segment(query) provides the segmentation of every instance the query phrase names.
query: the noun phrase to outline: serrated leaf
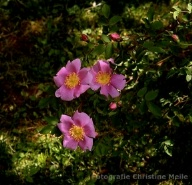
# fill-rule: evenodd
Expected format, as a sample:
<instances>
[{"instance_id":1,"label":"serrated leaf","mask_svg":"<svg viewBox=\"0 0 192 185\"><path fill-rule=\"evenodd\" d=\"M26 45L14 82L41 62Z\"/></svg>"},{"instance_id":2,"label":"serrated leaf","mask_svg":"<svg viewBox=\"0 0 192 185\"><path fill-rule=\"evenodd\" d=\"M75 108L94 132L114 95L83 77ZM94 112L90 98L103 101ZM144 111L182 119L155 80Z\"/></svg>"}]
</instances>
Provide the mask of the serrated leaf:
<instances>
[{"instance_id":1,"label":"serrated leaf","mask_svg":"<svg viewBox=\"0 0 192 185\"><path fill-rule=\"evenodd\" d=\"M159 107L153 103L152 102L148 102L150 103L147 103L148 108L151 113L156 116L159 117L161 116L161 111L160 107Z\"/></svg>"},{"instance_id":2,"label":"serrated leaf","mask_svg":"<svg viewBox=\"0 0 192 185\"><path fill-rule=\"evenodd\" d=\"M94 50L93 49L92 53L94 56L102 54L105 50L105 45L103 44L99 44L101 45L96 46Z\"/></svg>"},{"instance_id":3,"label":"serrated leaf","mask_svg":"<svg viewBox=\"0 0 192 185\"><path fill-rule=\"evenodd\" d=\"M112 43L108 43L105 50L105 58L107 59L111 58L113 49L113 47Z\"/></svg>"},{"instance_id":4,"label":"serrated leaf","mask_svg":"<svg viewBox=\"0 0 192 185\"><path fill-rule=\"evenodd\" d=\"M101 11L103 16L106 18L109 18L110 12L110 6L106 4L104 4Z\"/></svg>"},{"instance_id":5,"label":"serrated leaf","mask_svg":"<svg viewBox=\"0 0 192 185\"><path fill-rule=\"evenodd\" d=\"M137 93L137 96L142 97L144 96L147 91L147 87L145 87L141 88Z\"/></svg>"},{"instance_id":6,"label":"serrated leaf","mask_svg":"<svg viewBox=\"0 0 192 185\"><path fill-rule=\"evenodd\" d=\"M145 95L145 100L148 101L154 100L158 95L158 90L155 90L153 91L146 92L148 93Z\"/></svg>"},{"instance_id":7,"label":"serrated leaf","mask_svg":"<svg viewBox=\"0 0 192 185\"><path fill-rule=\"evenodd\" d=\"M109 21L109 25L113 25L120 21L121 20L121 16L113 16Z\"/></svg>"},{"instance_id":8,"label":"serrated leaf","mask_svg":"<svg viewBox=\"0 0 192 185\"><path fill-rule=\"evenodd\" d=\"M103 34L101 37L103 41L108 43L109 41L110 43L110 40L108 36Z\"/></svg>"}]
</instances>

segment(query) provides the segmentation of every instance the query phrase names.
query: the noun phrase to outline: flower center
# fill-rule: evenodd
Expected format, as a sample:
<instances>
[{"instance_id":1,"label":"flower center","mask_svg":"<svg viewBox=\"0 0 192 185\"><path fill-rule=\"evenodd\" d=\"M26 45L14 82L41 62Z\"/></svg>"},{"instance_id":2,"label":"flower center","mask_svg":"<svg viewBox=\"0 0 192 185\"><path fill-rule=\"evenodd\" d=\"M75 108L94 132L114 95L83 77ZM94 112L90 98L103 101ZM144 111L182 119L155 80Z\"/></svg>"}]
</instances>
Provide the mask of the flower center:
<instances>
[{"instance_id":1,"label":"flower center","mask_svg":"<svg viewBox=\"0 0 192 185\"><path fill-rule=\"evenodd\" d=\"M74 71L73 73L69 74L66 78L64 83L67 87L67 88L71 89L75 87L80 84L80 80L78 76Z\"/></svg>"},{"instance_id":2,"label":"flower center","mask_svg":"<svg viewBox=\"0 0 192 185\"><path fill-rule=\"evenodd\" d=\"M74 140L79 141L84 139L84 132L83 128L79 126L74 125L70 128L69 133L70 135Z\"/></svg>"},{"instance_id":3,"label":"flower center","mask_svg":"<svg viewBox=\"0 0 192 185\"><path fill-rule=\"evenodd\" d=\"M109 84L111 78L111 74L106 72L103 72L99 71L96 76L96 82L102 85L106 85Z\"/></svg>"}]
</instances>

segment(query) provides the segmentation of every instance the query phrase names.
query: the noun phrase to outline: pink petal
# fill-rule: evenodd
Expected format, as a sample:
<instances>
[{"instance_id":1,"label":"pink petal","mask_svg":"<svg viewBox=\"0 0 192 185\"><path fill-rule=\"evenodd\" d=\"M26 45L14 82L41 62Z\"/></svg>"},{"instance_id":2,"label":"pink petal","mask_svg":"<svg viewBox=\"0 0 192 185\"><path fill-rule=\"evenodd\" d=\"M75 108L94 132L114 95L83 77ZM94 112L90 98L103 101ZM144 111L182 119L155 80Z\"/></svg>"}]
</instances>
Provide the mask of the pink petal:
<instances>
[{"instance_id":1,"label":"pink petal","mask_svg":"<svg viewBox=\"0 0 192 185\"><path fill-rule=\"evenodd\" d=\"M87 114L83 112L79 113L80 112L76 111L73 116L72 118L75 124L82 127L87 124L89 124L89 123L91 119Z\"/></svg>"},{"instance_id":2,"label":"pink petal","mask_svg":"<svg viewBox=\"0 0 192 185\"><path fill-rule=\"evenodd\" d=\"M100 63L98 62L91 68L92 72L98 73L100 70L101 72Z\"/></svg>"},{"instance_id":3,"label":"pink petal","mask_svg":"<svg viewBox=\"0 0 192 185\"><path fill-rule=\"evenodd\" d=\"M62 86L66 77L69 73L67 72L65 67L61 68L59 72L57 74L53 79L57 87L58 87Z\"/></svg>"},{"instance_id":4,"label":"pink petal","mask_svg":"<svg viewBox=\"0 0 192 185\"><path fill-rule=\"evenodd\" d=\"M66 69L67 71L72 72L78 73L81 67L81 63L80 59L76 59L71 62L69 60L66 66Z\"/></svg>"},{"instance_id":5,"label":"pink petal","mask_svg":"<svg viewBox=\"0 0 192 185\"><path fill-rule=\"evenodd\" d=\"M101 86L100 94L102 94L106 96L107 98L109 93L107 87L107 86L106 84L105 86Z\"/></svg>"},{"instance_id":6,"label":"pink petal","mask_svg":"<svg viewBox=\"0 0 192 185\"><path fill-rule=\"evenodd\" d=\"M94 126L92 119L91 118L88 124L87 124L83 127L84 129L85 135L90 137L95 138L96 134Z\"/></svg>"},{"instance_id":7,"label":"pink petal","mask_svg":"<svg viewBox=\"0 0 192 185\"><path fill-rule=\"evenodd\" d=\"M62 67L58 72L56 75L57 76L61 76L69 74L68 73L68 72L65 67Z\"/></svg>"},{"instance_id":8,"label":"pink petal","mask_svg":"<svg viewBox=\"0 0 192 185\"><path fill-rule=\"evenodd\" d=\"M84 140L79 142L79 145L82 150L86 151L88 149L90 151L91 151L93 144L93 139L86 136L85 136Z\"/></svg>"},{"instance_id":9,"label":"pink petal","mask_svg":"<svg viewBox=\"0 0 192 185\"><path fill-rule=\"evenodd\" d=\"M107 60L107 62L111 62L113 65L115 63L113 58L111 58Z\"/></svg>"},{"instance_id":10,"label":"pink petal","mask_svg":"<svg viewBox=\"0 0 192 185\"><path fill-rule=\"evenodd\" d=\"M92 75L87 68L84 68L80 70L78 74L79 78L80 78L81 84L89 84L90 83L92 79Z\"/></svg>"},{"instance_id":11,"label":"pink petal","mask_svg":"<svg viewBox=\"0 0 192 185\"><path fill-rule=\"evenodd\" d=\"M88 85L81 85L77 86L74 90L74 96L77 98L82 94L88 89L91 87Z\"/></svg>"},{"instance_id":12,"label":"pink petal","mask_svg":"<svg viewBox=\"0 0 192 185\"><path fill-rule=\"evenodd\" d=\"M66 87L63 85L55 92L55 96L57 97L61 97L61 99L66 101L70 101L75 98L74 95L74 89L70 89Z\"/></svg>"},{"instance_id":13,"label":"pink petal","mask_svg":"<svg viewBox=\"0 0 192 185\"><path fill-rule=\"evenodd\" d=\"M112 72L112 68L111 70L109 63L105 61L99 60L98 62L100 66L100 71L110 73Z\"/></svg>"},{"instance_id":14,"label":"pink petal","mask_svg":"<svg viewBox=\"0 0 192 185\"><path fill-rule=\"evenodd\" d=\"M70 116L64 115L62 115L60 119L61 122L57 124L58 127L63 134L68 134L69 129L71 128L74 123Z\"/></svg>"},{"instance_id":15,"label":"pink petal","mask_svg":"<svg viewBox=\"0 0 192 185\"><path fill-rule=\"evenodd\" d=\"M91 89L95 91L98 90L101 86L97 83L93 83L91 84L90 85Z\"/></svg>"},{"instance_id":16,"label":"pink petal","mask_svg":"<svg viewBox=\"0 0 192 185\"><path fill-rule=\"evenodd\" d=\"M106 86L107 91L111 96L113 98L118 97L120 93L119 94L118 90L111 85L107 85L109 86Z\"/></svg>"},{"instance_id":17,"label":"pink petal","mask_svg":"<svg viewBox=\"0 0 192 185\"><path fill-rule=\"evenodd\" d=\"M76 141L68 135L66 135L64 136L63 145L64 147L74 150L77 148L78 144L78 142Z\"/></svg>"},{"instance_id":18,"label":"pink petal","mask_svg":"<svg viewBox=\"0 0 192 185\"><path fill-rule=\"evenodd\" d=\"M111 84L117 89L121 90L125 87L126 83L125 76L124 76L120 74L113 74L111 78Z\"/></svg>"},{"instance_id":19,"label":"pink petal","mask_svg":"<svg viewBox=\"0 0 192 185\"><path fill-rule=\"evenodd\" d=\"M106 96L107 98L109 94L110 94L112 98L119 96L119 92L116 90L118 89L116 89L111 85L104 85L106 86L101 86L101 88L100 93Z\"/></svg>"}]
</instances>

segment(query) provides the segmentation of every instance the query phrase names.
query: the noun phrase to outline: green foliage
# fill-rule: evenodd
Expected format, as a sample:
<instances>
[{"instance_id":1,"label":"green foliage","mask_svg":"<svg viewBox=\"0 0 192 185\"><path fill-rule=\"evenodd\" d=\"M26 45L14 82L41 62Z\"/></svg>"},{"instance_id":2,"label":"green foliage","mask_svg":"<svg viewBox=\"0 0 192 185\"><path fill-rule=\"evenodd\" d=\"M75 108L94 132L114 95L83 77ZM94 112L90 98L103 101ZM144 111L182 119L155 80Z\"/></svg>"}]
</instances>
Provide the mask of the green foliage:
<instances>
[{"instance_id":1,"label":"green foliage","mask_svg":"<svg viewBox=\"0 0 192 185\"><path fill-rule=\"evenodd\" d=\"M2 98L0 116L1 120L0 147L1 151L0 160L0 174L8 184L128 184L126 180L114 178L116 174L184 174L189 176L192 170L191 163L192 147L191 143L192 121L191 101L192 97L192 70L191 41L192 35L191 12L192 8L191 3L183 1L167 5L140 2L136 1L134 7L124 1L115 2L122 4L125 11L115 15L112 3L85 1L64 1L60 0L54 1L12 1L1 1L0 14L1 12L0 25L2 30L0 44L0 83L2 90L0 94ZM83 67L90 67L99 59L105 59L114 58L114 63L110 64L115 73L126 75L127 83L120 96L114 99L105 97L96 92L89 90L78 98L70 102L65 102L55 97L55 89L53 77L60 68L66 65L67 61L80 57ZM75 110L86 112L93 120L98 136L94 139L93 152L83 152L79 149L71 151L62 147L62 137L57 127L61 114L73 115ZM110 33L118 33L121 37L120 41L111 40ZM112 101L117 104L116 110L111 110L109 106ZM107 174L109 179L98 179L99 175ZM87 34L87 41L81 39L81 34ZM138 184L143 183L136 179L133 183ZM146 179L146 184L152 183ZM138 18L139 12L143 15ZM171 183L177 183L175 179Z\"/></svg>"}]
</instances>

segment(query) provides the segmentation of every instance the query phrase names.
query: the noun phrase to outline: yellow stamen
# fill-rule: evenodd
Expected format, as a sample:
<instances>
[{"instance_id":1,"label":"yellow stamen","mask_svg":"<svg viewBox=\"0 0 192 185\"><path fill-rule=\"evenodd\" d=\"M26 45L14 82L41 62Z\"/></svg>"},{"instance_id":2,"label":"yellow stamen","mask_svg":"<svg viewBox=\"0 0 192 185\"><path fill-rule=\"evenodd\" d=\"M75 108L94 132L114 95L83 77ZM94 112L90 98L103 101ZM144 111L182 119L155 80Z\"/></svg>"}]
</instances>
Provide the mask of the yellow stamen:
<instances>
[{"instance_id":1,"label":"yellow stamen","mask_svg":"<svg viewBox=\"0 0 192 185\"><path fill-rule=\"evenodd\" d=\"M75 140L78 142L84 139L84 132L83 128L79 126L74 125L70 128L69 132L70 136Z\"/></svg>"},{"instance_id":2,"label":"yellow stamen","mask_svg":"<svg viewBox=\"0 0 192 185\"><path fill-rule=\"evenodd\" d=\"M106 85L110 83L111 75L110 73L99 71L96 76L96 82L102 85Z\"/></svg>"},{"instance_id":3,"label":"yellow stamen","mask_svg":"<svg viewBox=\"0 0 192 185\"><path fill-rule=\"evenodd\" d=\"M80 80L77 74L77 73L74 72L70 74L66 77L64 84L70 89L71 89L75 87L80 84Z\"/></svg>"}]
</instances>

